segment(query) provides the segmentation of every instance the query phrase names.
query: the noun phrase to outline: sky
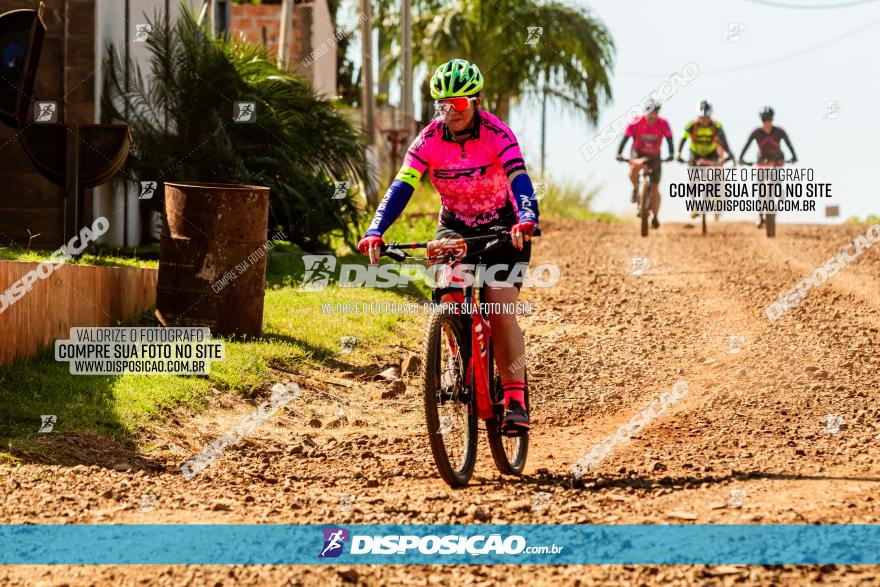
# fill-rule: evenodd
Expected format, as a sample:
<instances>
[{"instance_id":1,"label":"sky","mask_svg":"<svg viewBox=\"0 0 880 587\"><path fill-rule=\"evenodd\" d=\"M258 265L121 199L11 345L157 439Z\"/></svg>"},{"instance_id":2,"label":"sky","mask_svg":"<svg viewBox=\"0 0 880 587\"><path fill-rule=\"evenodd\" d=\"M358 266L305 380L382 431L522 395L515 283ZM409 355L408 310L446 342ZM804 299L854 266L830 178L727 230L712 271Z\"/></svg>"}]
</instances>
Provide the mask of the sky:
<instances>
[{"instance_id":1,"label":"sky","mask_svg":"<svg viewBox=\"0 0 880 587\"><path fill-rule=\"evenodd\" d=\"M880 212L880 186L875 181L872 147L879 147L877 110L880 91L880 42L880 2L835 9L780 8L743 0L710 3L691 1L662 2L606 0L582 4L609 29L618 50L613 83L613 102L604 107L597 127L591 127L580 117L566 114L560 106L548 108L547 153L549 180L576 180L601 187L594 204L597 209L631 215L625 165L614 161L618 140L586 162L578 148L675 72L691 61L699 65L699 75L664 103L660 114L670 122L677 144L685 123L693 119L698 101L708 99L713 105L716 119L722 123L732 148L738 154L751 131L760 124L758 110L768 104L776 110L775 124L787 130L799 158L798 166L813 167L815 180L832 183L832 198L818 204L816 213L786 214L780 221L816 222L825 220L823 203L840 205L842 218ZM540 105L524 103L513 109L510 121L532 163L532 175L539 175L540 139ZM664 197L661 219L686 220L682 202ZM672 162L664 166L664 183L686 179L684 166ZM779 0L789 5L818 6L816 0ZM728 40L731 24L742 24L741 38ZM828 101L841 101L838 117L828 113ZM726 214L727 219L749 218L748 214ZM665 184L661 193L669 194Z\"/></svg>"},{"instance_id":2,"label":"sky","mask_svg":"<svg viewBox=\"0 0 880 587\"><path fill-rule=\"evenodd\" d=\"M642 97L689 63L697 63L700 73L664 103L660 114L670 122L677 145L685 124L694 118L699 100L708 99L713 105L715 118L722 123L734 153L738 154L752 130L761 124L757 112L767 104L776 110L775 124L786 130L796 150L800 167L812 167L816 182L831 182L832 198L820 200L814 213L786 213L780 222L823 222L880 213L880 188L872 148L880 147L880 126L875 112L880 106L880 0L729 0L725 2L678 0L671 2L601 0L593 2L576 1L607 27L616 45L616 60L612 81L613 100L601 106L601 116L596 126L558 104L548 102L547 143L547 182L574 181L600 189L592 207L626 216L633 215L626 165L614 161L619 137L587 162L579 149L607 125L639 103ZM517 135L536 182L540 175L540 104L528 101L515 105L507 122ZM682 201L664 197L660 220L685 221L687 217ZM668 182L686 180L685 166L673 162L664 165L661 193L668 196ZM825 219L825 204L840 205L840 219ZM753 215L729 213L723 217L732 220L750 219ZM486 84L492 84L491 71L486 71ZM552 39L553 31L545 28L542 34ZM831 112L827 102L838 103ZM741 32L731 36L731 27Z\"/></svg>"}]
</instances>

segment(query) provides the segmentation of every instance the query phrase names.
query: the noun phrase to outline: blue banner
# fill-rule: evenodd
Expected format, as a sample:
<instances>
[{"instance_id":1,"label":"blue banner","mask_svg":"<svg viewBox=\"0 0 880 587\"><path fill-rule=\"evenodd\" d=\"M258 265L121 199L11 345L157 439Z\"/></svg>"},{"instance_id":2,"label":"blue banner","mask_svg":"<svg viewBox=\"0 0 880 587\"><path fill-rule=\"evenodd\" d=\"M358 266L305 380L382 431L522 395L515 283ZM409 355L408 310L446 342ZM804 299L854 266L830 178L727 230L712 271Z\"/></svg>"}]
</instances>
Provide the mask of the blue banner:
<instances>
[{"instance_id":1,"label":"blue banner","mask_svg":"<svg viewBox=\"0 0 880 587\"><path fill-rule=\"evenodd\" d=\"M0 525L0 564L880 564L880 525L341 525L101 525Z\"/></svg>"}]
</instances>

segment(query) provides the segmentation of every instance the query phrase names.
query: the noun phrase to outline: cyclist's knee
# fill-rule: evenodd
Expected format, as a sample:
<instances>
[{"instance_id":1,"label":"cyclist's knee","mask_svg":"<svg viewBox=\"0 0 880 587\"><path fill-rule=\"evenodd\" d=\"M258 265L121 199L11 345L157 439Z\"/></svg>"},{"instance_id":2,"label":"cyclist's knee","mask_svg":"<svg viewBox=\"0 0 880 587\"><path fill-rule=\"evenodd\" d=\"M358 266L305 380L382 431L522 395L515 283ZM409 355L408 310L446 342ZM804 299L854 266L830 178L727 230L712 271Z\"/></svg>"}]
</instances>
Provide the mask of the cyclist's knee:
<instances>
[{"instance_id":1,"label":"cyclist's knee","mask_svg":"<svg viewBox=\"0 0 880 587\"><path fill-rule=\"evenodd\" d=\"M503 303L508 302L515 302L518 297L519 291L515 285L503 282L501 284L486 287L486 295L487 301Z\"/></svg>"}]
</instances>

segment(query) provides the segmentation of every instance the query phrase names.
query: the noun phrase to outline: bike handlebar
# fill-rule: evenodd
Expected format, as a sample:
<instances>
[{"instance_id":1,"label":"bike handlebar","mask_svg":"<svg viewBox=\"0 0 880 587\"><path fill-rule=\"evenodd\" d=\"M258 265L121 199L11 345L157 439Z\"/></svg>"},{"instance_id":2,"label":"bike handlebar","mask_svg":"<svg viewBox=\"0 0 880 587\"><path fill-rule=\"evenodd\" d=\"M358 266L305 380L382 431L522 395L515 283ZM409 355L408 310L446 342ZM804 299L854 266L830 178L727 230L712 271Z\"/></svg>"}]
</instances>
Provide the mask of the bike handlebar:
<instances>
[{"instance_id":1,"label":"bike handlebar","mask_svg":"<svg viewBox=\"0 0 880 587\"><path fill-rule=\"evenodd\" d=\"M402 243L392 242L383 244L380 250L382 256L386 256L396 261L401 262L412 256L400 249L420 249L427 248L432 241L420 241L418 242ZM504 244L512 241L511 232L501 227L492 227L490 230L496 234L492 234L463 238L459 239L466 243L494 240L478 252L480 254ZM542 236L540 228L536 226L532 237ZM467 255L461 258L465 258L469 255Z\"/></svg>"},{"instance_id":2,"label":"bike handlebar","mask_svg":"<svg viewBox=\"0 0 880 587\"><path fill-rule=\"evenodd\" d=\"M723 165L728 162L732 161L736 162L733 156L729 155L726 158L720 161L713 161L709 159L699 158L695 160L697 165L702 165L703 162ZM677 160L680 163L689 163L684 159L679 157Z\"/></svg>"},{"instance_id":3,"label":"bike handlebar","mask_svg":"<svg viewBox=\"0 0 880 587\"><path fill-rule=\"evenodd\" d=\"M622 156L618 156L617 160L621 162L630 163L640 161L646 161L650 159L658 159L662 163L673 161L674 157L670 156L664 159L657 157L658 158L646 157L636 157L626 158Z\"/></svg>"},{"instance_id":4,"label":"bike handlebar","mask_svg":"<svg viewBox=\"0 0 880 587\"><path fill-rule=\"evenodd\" d=\"M739 159L740 164L747 166L752 166L759 165L765 163L775 163L771 160L764 160L752 162L743 159ZM794 159L787 159L782 161L785 163L792 164L797 161Z\"/></svg>"}]
</instances>

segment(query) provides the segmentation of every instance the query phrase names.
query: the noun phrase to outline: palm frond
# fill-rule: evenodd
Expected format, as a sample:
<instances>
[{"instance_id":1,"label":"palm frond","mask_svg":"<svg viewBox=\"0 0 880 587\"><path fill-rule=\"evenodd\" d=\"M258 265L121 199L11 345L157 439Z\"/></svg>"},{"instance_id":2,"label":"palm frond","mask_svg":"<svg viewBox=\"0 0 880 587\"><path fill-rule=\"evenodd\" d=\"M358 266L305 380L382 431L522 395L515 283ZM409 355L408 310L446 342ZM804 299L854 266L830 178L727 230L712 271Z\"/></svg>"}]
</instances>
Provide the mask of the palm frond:
<instances>
[{"instance_id":1,"label":"palm frond","mask_svg":"<svg viewBox=\"0 0 880 587\"><path fill-rule=\"evenodd\" d=\"M308 248L326 247L330 233L342 233L348 241L353 237L349 226L360 224L360 213L352 197L333 201L334 182L344 180L363 187L369 178L361 135L346 118L328 102L318 97L306 80L276 67L264 48L211 33L207 23L199 24L191 11L183 4L181 15L174 23L167 23L158 14L150 21L152 29L147 45L151 58L148 76L133 64L129 64L132 80L126 85L123 76L125 61L111 46L103 101L107 122L122 121L129 125L134 141L128 165L129 174L137 179L167 181L196 181L266 185L271 188L270 227L284 229L292 240ZM234 101L255 102L257 115L256 123L241 124L232 120Z\"/></svg>"}]
</instances>

